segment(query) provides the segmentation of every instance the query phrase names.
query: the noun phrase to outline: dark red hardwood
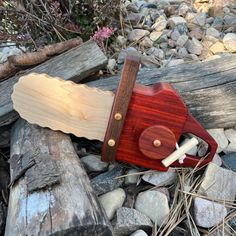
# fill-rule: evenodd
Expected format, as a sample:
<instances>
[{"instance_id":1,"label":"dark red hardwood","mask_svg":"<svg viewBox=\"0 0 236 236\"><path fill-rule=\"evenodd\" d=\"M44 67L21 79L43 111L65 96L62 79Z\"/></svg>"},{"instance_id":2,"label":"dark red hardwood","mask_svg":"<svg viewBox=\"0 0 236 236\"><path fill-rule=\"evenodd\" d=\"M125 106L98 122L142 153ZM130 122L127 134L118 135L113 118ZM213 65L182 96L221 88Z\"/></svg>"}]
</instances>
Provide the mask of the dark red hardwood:
<instances>
[{"instance_id":1,"label":"dark red hardwood","mask_svg":"<svg viewBox=\"0 0 236 236\"><path fill-rule=\"evenodd\" d=\"M169 83L159 83L151 87L136 84L133 91L120 140L116 155L116 160L130 163L152 169L163 171L169 170L160 162L175 150L175 145L179 140L182 134L187 133L191 133L199 137L208 143L209 148L207 156L199 166L203 165L212 160L217 148L217 145L215 141L208 133L189 113L186 106L181 99L179 95ZM187 155L182 165L177 161L170 166L180 166L193 167L197 165L200 159L199 157ZM162 142L160 147L153 147L153 140L158 139ZM165 129L168 131L165 133Z\"/></svg>"}]
</instances>

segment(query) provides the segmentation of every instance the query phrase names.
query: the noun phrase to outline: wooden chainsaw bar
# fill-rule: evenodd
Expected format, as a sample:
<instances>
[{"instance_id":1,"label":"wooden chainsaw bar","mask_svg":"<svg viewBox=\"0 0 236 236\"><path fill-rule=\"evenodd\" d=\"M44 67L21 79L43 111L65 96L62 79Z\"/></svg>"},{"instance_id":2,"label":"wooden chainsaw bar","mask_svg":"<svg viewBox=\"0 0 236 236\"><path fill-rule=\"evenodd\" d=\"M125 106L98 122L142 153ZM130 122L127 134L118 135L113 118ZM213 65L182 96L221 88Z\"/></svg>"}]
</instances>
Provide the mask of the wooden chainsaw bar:
<instances>
[{"instance_id":1,"label":"wooden chainsaw bar","mask_svg":"<svg viewBox=\"0 0 236 236\"><path fill-rule=\"evenodd\" d=\"M120 136L122 131L126 115L131 97L137 74L139 69L140 61L140 57L133 55L128 55L126 58L119 85L116 92L107 128L104 140L102 151L102 160L108 162L114 162L115 160L116 153L119 143Z\"/></svg>"}]
</instances>

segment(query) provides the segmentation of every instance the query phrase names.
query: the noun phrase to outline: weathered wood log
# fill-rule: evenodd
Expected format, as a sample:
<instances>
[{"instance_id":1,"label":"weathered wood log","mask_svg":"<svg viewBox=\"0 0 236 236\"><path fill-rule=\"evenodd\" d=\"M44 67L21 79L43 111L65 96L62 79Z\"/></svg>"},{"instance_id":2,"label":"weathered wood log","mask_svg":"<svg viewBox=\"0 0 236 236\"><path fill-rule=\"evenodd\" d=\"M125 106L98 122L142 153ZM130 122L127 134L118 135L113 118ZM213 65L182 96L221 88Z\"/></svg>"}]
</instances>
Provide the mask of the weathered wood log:
<instances>
[{"instance_id":1,"label":"weathered wood log","mask_svg":"<svg viewBox=\"0 0 236 236\"><path fill-rule=\"evenodd\" d=\"M108 235L112 235L111 227L90 185L89 180L74 150L73 146L69 137L62 133L53 131L29 124L25 121L20 119L13 125L11 136L11 160L10 158L12 186L10 192L10 196L5 234L5 236L24 235Z\"/></svg>"},{"instance_id":2,"label":"weathered wood log","mask_svg":"<svg viewBox=\"0 0 236 236\"><path fill-rule=\"evenodd\" d=\"M66 80L70 80L78 82L92 74L96 72L105 66L107 62L107 58L100 49L94 41L88 41L80 46L72 49L47 61L32 69L27 71L22 74L12 77L0 83L0 126L9 124L14 121L18 117L17 113L13 111L12 103L11 99L11 95L13 91L13 86L18 80L20 76L30 73L35 72L42 73L46 73L52 76L58 76Z\"/></svg>"},{"instance_id":3,"label":"weathered wood log","mask_svg":"<svg viewBox=\"0 0 236 236\"><path fill-rule=\"evenodd\" d=\"M151 85L160 82L170 82L179 92L190 111L205 128L221 128L219 127L227 128L236 126L236 55L228 56L214 60L205 62L179 65L168 68L158 69L149 69L141 70L138 75L137 82L146 85ZM119 76L114 76L107 78L87 83L88 86L100 88L106 90L115 90L119 82Z\"/></svg>"}]
</instances>

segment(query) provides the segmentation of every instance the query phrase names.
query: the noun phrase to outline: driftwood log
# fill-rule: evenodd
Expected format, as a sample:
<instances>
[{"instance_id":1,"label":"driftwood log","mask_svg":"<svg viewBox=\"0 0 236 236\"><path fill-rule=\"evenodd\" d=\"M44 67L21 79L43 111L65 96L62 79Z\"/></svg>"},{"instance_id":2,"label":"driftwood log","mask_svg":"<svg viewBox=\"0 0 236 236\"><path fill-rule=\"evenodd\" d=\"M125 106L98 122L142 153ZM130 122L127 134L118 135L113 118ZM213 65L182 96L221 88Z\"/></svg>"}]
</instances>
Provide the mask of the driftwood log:
<instances>
[{"instance_id":1,"label":"driftwood log","mask_svg":"<svg viewBox=\"0 0 236 236\"><path fill-rule=\"evenodd\" d=\"M96 43L92 41L88 41L80 46L72 49L47 61L32 69L18 75L16 75L0 83L0 127L12 123L18 117L17 113L13 111L13 108L11 99L11 95L13 91L13 86L18 80L20 76L25 75L32 72L42 73L46 73L52 76L57 76L62 78L66 80L70 80L78 82L101 69L106 65L107 59Z\"/></svg>"},{"instance_id":2,"label":"driftwood log","mask_svg":"<svg viewBox=\"0 0 236 236\"><path fill-rule=\"evenodd\" d=\"M11 170L11 187L5 236L24 235L108 235L112 235L112 230L103 210L99 204L97 199L93 191L85 171L81 166L70 139L68 136L60 132L56 132L33 125L28 124L26 121L19 119L12 128L11 139L11 156L10 160Z\"/></svg>"},{"instance_id":3,"label":"driftwood log","mask_svg":"<svg viewBox=\"0 0 236 236\"><path fill-rule=\"evenodd\" d=\"M205 128L223 128L236 127L236 55L232 55L210 61L190 64L183 64L167 68L159 69L142 69L138 75L137 82L146 85L151 85L160 82L170 82L179 92L190 111ZM100 88L104 90L115 90L119 82L119 76L112 76L112 77L87 83L88 86Z\"/></svg>"}]
</instances>

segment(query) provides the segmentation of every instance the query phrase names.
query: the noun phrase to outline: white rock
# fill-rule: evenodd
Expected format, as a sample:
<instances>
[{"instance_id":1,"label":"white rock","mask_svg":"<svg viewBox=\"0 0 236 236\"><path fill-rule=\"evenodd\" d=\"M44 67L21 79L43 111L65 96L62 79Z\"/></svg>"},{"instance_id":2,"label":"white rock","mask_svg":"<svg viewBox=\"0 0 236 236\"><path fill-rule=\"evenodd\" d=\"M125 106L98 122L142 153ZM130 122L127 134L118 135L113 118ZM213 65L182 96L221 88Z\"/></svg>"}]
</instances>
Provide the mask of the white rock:
<instances>
[{"instance_id":1,"label":"white rock","mask_svg":"<svg viewBox=\"0 0 236 236\"><path fill-rule=\"evenodd\" d=\"M107 68L109 71L113 71L116 65L116 60L114 59L109 59L108 61Z\"/></svg>"},{"instance_id":2,"label":"white rock","mask_svg":"<svg viewBox=\"0 0 236 236\"><path fill-rule=\"evenodd\" d=\"M200 186L198 193L215 199L234 201L236 196L236 173L230 170L220 167L217 165L213 163L209 163L205 171L203 180Z\"/></svg>"},{"instance_id":3,"label":"white rock","mask_svg":"<svg viewBox=\"0 0 236 236\"><path fill-rule=\"evenodd\" d=\"M211 162L219 166L223 165L222 164L222 160L220 156L216 153L213 158Z\"/></svg>"},{"instance_id":4,"label":"white rock","mask_svg":"<svg viewBox=\"0 0 236 236\"><path fill-rule=\"evenodd\" d=\"M212 36L216 38L219 38L220 34L220 32L219 31L212 27L208 28L206 31L206 35Z\"/></svg>"},{"instance_id":5,"label":"white rock","mask_svg":"<svg viewBox=\"0 0 236 236\"><path fill-rule=\"evenodd\" d=\"M236 144L236 130L232 129L228 129L224 131L226 138L230 141L228 142L232 143Z\"/></svg>"},{"instance_id":6,"label":"white rock","mask_svg":"<svg viewBox=\"0 0 236 236\"><path fill-rule=\"evenodd\" d=\"M129 236L149 236L142 230L138 230L136 231Z\"/></svg>"},{"instance_id":7,"label":"white rock","mask_svg":"<svg viewBox=\"0 0 236 236\"><path fill-rule=\"evenodd\" d=\"M178 15L181 16L185 17L187 13L190 9L190 7L185 3L183 3L179 6L178 11Z\"/></svg>"},{"instance_id":8,"label":"white rock","mask_svg":"<svg viewBox=\"0 0 236 236\"><path fill-rule=\"evenodd\" d=\"M104 209L109 220L111 220L114 216L115 213L118 208L122 207L123 204L125 200L126 195L124 190L120 188L118 188L112 191L102 195L98 198L100 203Z\"/></svg>"},{"instance_id":9,"label":"white rock","mask_svg":"<svg viewBox=\"0 0 236 236\"><path fill-rule=\"evenodd\" d=\"M234 143L228 143L230 144L226 147L228 148L226 148L222 151L226 154L233 152L236 152L236 144Z\"/></svg>"},{"instance_id":10,"label":"white rock","mask_svg":"<svg viewBox=\"0 0 236 236\"><path fill-rule=\"evenodd\" d=\"M161 32L165 29L167 25L167 21L165 17L162 15L156 19L154 24L152 25L152 29L155 29L155 31Z\"/></svg>"},{"instance_id":11,"label":"white rock","mask_svg":"<svg viewBox=\"0 0 236 236\"><path fill-rule=\"evenodd\" d=\"M117 36L116 40L118 44L122 46L126 45L127 40L124 36L118 35L120 36Z\"/></svg>"},{"instance_id":12,"label":"white rock","mask_svg":"<svg viewBox=\"0 0 236 236\"><path fill-rule=\"evenodd\" d=\"M171 17L168 21L169 26L172 28L173 28L178 25L181 24L186 24L186 20L182 17L178 16L175 16Z\"/></svg>"},{"instance_id":13,"label":"white rock","mask_svg":"<svg viewBox=\"0 0 236 236\"><path fill-rule=\"evenodd\" d=\"M210 228L210 227L214 226L219 223L225 218L227 214L227 210L225 206L218 203L217 203L200 198L199 199L198 197L194 199L193 203L193 214L196 225L206 228Z\"/></svg>"},{"instance_id":14,"label":"white rock","mask_svg":"<svg viewBox=\"0 0 236 236\"><path fill-rule=\"evenodd\" d=\"M187 52L186 48L182 47L178 50L178 55L180 58L184 58L188 56L188 52Z\"/></svg>"},{"instance_id":15,"label":"white rock","mask_svg":"<svg viewBox=\"0 0 236 236\"><path fill-rule=\"evenodd\" d=\"M101 161L101 156L95 155L87 155L89 156L84 156L81 160L83 164L88 171L102 171L106 169L108 165L108 163L104 162Z\"/></svg>"},{"instance_id":16,"label":"white rock","mask_svg":"<svg viewBox=\"0 0 236 236\"><path fill-rule=\"evenodd\" d=\"M227 148L228 144L228 141L225 135L224 130L223 128L218 128L220 129L211 129L207 130L208 132L214 139L217 143L218 144L217 153L218 153Z\"/></svg>"},{"instance_id":17,"label":"white rock","mask_svg":"<svg viewBox=\"0 0 236 236\"><path fill-rule=\"evenodd\" d=\"M186 49L191 53L195 54L196 55L200 55L203 49L202 45L201 44L196 38L192 38L192 40L188 40L186 45Z\"/></svg>"},{"instance_id":18,"label":"white rock","mask_svg":"<svg viewBox=\"0 0 236 236\"><path fill-rule=\"evenodd\" d=\"M232 52L236 52L236 34L234 33L228 33L224 36L223 41L224 45L227 49L228 51Z\"/></svg>"},{"instance_id":19,"label":"white rock","mask_svg":"<svg viewBox=\"0 0 236 236\"><path fill-rule=\"evenodd\" d=\"M183 47L186 43L188 39L188 36L186 35L182 35L177 39L176 44L177 45L181 47Z\"/></svg>"},{"instance_id":20,"label":"white rock","mask_svg":"<svg viewBox=\"0 0 236 236\"><path fill-rule=\"evenodd\" d=\"M174 183L177 177L177 176L176 172L172 171L163 172L155 171L151 172L153 173L148 173L142 176L142 178L143 180L156 186L165 186L170 185Z\"/></svg>"},{"instance_id":21,"label":"white rock","mask_svg":"<svg viewBox=\"0 0 236 236\"><path fill-rule=\"evenodd\" d=\"M155 41L159 39L162 35L162 32L154 31L150 34L150 39L153 41Z\"/></svg>"},{"instance_id":22,"label":"white rock","mask_svg":"<svg viewBox=\"0 0 236 236\"><path fill-rule=\"evenodd\" d=\"M182 59L174 59L170 61L167 65L167 67L177 66L175 65L177 65L185 63L184 62L184 60Z\"/></svg>"},{"instance_id":23,"label":"white rock","mask_svg":"<svg viewBox=\"0 0 236 236\"><path fill-rule=\"evenodd\" d=\"M150 38L146 36L145 38L144 36L144 40L143 38L140 44L142 46L146 48L149 48L153 46L153 42Z\"/></svg>"},{"instance_id":24,"label":"white rock","mask_svg":"<svg viewBox=\"0 0 236 236\"><path fill-rule=\"evenodd\" d=\"M125 177L125 185L136 184L138 181L140 175L135 174L139 172L139 171L135 169L130 169L127 173L128 176Z\"/></svg>"},{"instance_id":25,"label":"white rock","mask_svg":"<svg viewBox=\"0 0 236 236\"><path fill-rule=\"evenodd\" d=\"M136 200L135 205L135 209L136 209L141 212L148 216L151 220L159 226L164 222L170 211L167 197L162 193L158 191L144 191L146 192L139 193Z\"/></svg>"},{"instance_id":26,"label":"white rock","mask_svg":"<svg viewBox=\"0 0 236 236\"><path fill-rule=\"evenodd\" d=\"M146 36L150 34L150 32L146 30L140 29L134 29L129 33L128 38L130 41L137 41Z\"/></svg>"}]
</instances>

